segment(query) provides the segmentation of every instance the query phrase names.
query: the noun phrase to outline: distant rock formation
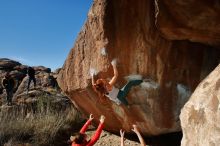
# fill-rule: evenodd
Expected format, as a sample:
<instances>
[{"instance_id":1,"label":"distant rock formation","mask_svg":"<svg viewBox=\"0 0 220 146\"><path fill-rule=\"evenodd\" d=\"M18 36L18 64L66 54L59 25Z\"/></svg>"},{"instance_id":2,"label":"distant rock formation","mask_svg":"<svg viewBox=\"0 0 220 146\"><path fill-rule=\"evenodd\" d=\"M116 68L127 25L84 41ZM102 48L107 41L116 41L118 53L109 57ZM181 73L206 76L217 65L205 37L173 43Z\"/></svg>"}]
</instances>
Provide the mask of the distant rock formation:
<instances>
[{"instance_id":1,"label":"distant rock formation","mask_svg":"<svg viewBox=\"0 0 220 146\"><path fill-rule=\"evenodd\" d=\"M11 70L17 66L21 66L21 63L20 63L16 61L5 58L0 58L0 69L3 70Z\"/></svg>"},{"instance_id":2,"label":"distant rock formation","mask_svg":"<svg viewBox=\"0 0 220 146\"><path fill-rule=\"evenodd\" d=\"M34 103L37 99L40 96L49 95L49 94L55 98L58 98L66 100L67 97L61 94L61 91L58 85L56 80L57 76L57 73L59 73L59 69L57 69L56 73L51 72L51 69L43 66L38 66L32 67L35 69L36 75L35 74L36 80L36 89L34 89L34 86L32 82L30 88L31 92L27 93L28 78L26 74L27 74L27 66L13 60L12 60L5 58L0 58L0 82L2 83L2 79L3 79L6 72L9 72L11 76L15 79L16 83L16 86L14 90L13 100L14 104L16 104L23 103L21 104L30 103ZM6 101L6 95L1 83L0 85L0 91L1 89L0 96L0 106L4 104L5 99Z\"/></svg>"},{"instance_id":3,"label":"distant rock formation","mask_svg":"<svg viewBox=\"0 0 220 146\"><path fill-rule=\"evenodd\" d=\"M218 65L214 71L210 73L210 75L201 82L192 95L190 99L185 105L181 111L181 115L180 116L181 120L181 124L183 132L183 138L181 144L181 146L203 146L201 145L210 146L219 146L220 144L220 124L219 126L220 120L220 65Z\"/></svg>"},{"instance_id":4,"label":"distant rock formation","mask_svg":"<svg viewBox=\"0 0 220 146\"><path fill-rule=\"evenodd\" d=\"M6 72L10 72L10 74L11 74L13 78L15 78L18 84L17 85L19 84L26 75L26 70L27 66L25 66L20 63L16 61L5 58L0 58L0 82L2 83L2 79L3 79ZM3 88L1 83L0 85L0 92L1 90L0 94L1 92L2 94Z\"/></svg>"},{"instance_id":5,"label":"distant rock formation","mask_svg":"<svg viewBox=\"0 0 220 146\"><path fill-rule=\"evenodd\" d=\"M220 57L220 50L214 47L219 46L219 19L215 19L219 14L219 4L214 7L214 3L209 3L209 1L180 1L182 0L163 2L164 1L144 0L133 1L123 0L94 0L92 7L88 13L88 18L66 60L64 65L59 74L58 81L61 88L81 111L86 114L92 113L97 117L103 113L106 117L105 129L114 133L118 133L121 128L131 132L132 124L135 123L140 127L142 133L146 136L158 135L172 132L181 131L179 116L181 109L199 83L203 79L218 65ZM118 87L122 87L126 82L125 77L130 75L139 74L143 76L146 80L145 85L134 87L127 98L130 104L132 104L130 108L117 105L106 98L102 103L99 98L92 88L91 83L91 78L89 74L90 68L95 68L99 74L95 77L112 77L113 73L110 61L116 57L119 61L118 68L119 72ZM97 124L99 119L96 119Z\"/></svg>"}]
</instances>

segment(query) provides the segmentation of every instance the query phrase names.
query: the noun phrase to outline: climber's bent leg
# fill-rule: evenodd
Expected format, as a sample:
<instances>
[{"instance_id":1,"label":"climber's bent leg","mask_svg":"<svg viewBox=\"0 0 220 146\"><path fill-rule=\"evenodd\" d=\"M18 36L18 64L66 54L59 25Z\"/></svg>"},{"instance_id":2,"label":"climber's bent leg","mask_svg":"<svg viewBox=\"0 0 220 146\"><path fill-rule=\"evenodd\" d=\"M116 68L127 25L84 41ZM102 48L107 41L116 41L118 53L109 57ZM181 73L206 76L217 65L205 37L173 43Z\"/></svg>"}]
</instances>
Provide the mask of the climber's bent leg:
<instances>
[{"instance_id":1,"label":"climber's bent leg","mask_svg":"<svg viewBox=\"0 0 220 146\"><path fill-rule=\"evenodd\" d=\"M130 90L132 86L135 86L140 84L144 81L142 80L132 80L130 81L120 90L124 93L120 93L123 94L120 96L126 97Z\"/></svg>"},{"instance_id":2,"label":"climber's bent leg","mask_svg":"<svg viewBox=\"0 0 220 146\"><path fill-rule=\"evenodd\" d=\"M124 96L124 92L120 90L119 91L117 98L122 102L120 103L122 103L127 106L128 104L128 102L126 98L125 97L127 96Z\"/></svg>"}]
</instances>

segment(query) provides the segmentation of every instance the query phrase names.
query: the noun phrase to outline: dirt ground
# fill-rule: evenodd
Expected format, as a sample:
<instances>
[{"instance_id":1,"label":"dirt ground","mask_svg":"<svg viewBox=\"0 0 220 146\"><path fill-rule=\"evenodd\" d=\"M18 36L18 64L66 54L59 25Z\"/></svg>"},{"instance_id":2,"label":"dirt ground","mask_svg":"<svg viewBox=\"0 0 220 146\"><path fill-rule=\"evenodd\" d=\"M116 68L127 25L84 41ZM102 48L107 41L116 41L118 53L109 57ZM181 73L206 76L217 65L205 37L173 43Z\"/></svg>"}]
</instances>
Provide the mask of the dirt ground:
<instances>
[{"instance_id":1,"label":"dirt ground","mask_svg":"<svg viewBox=\"0 0 220 146\"><path fill-rule=\"evenodd\" d=\"M120 136L115 135L110 133L106 131L102 131L102 133L99 140L98 140L94 146L120 146ZM125 146L139 146L141 145L137 142L129 140L126 139L125 142ZM95 131L89 131L87 132L86 132L89 137L91 137Z\"/></svg>"}]
</instances>

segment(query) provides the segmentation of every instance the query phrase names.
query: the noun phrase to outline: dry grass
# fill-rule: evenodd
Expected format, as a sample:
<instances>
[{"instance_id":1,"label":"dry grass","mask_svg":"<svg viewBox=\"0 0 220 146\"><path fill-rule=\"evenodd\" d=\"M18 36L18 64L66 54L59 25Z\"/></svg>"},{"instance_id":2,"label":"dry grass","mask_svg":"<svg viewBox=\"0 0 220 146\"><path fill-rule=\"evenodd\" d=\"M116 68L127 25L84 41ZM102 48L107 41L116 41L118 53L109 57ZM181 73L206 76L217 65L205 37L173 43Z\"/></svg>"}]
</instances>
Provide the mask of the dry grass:
<instances>
[{"instance_id":1,"label":"dry grass","mask_svg":"<svg viewBox=\"0 0 220 146\"><path fill-rule=\"evenodd\" d=\"M42 96L36 105L35 113L31 112L27 113L21 112L21 109L15 108L8 110L2 110L1 108L0 115L0 145L5 145L9 146L11 145L16 146L21 144L18 143L22 143L22 145L51 145L67 145L67 141L69 137L73 131L80 128L82 122L80 114L72 106L68 106L65 110L61 111L55 111L51 103L50 97ZM29 144L23 144L27 142Z\"/></svg>"}]
</instances>

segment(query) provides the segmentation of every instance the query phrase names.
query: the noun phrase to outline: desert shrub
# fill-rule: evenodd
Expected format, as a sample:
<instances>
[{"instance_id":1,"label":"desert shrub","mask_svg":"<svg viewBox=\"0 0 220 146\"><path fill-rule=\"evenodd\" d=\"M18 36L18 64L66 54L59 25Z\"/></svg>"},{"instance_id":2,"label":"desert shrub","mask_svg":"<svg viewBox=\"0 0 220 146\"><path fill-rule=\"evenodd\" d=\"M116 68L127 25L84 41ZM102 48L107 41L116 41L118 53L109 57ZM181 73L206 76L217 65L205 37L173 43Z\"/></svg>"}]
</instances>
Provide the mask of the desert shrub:
<instances>
[{"instance_id":1,"label":"desert shrub","mask_svg":"<svg viewBox=\"0 0 220 146\"><path fill-rule=\"evenodd\" d=\"M61 108L55 108L56 106L54 102L52 97L48 95L43 95L38 98L35 104L32 104L32 108L27 110L25 105L21 106L13 106L9 108L0 108L0 145L14 145L18 143L27 143L33 145L63 145L67 145L67 141L69 137L74 130L78 130L81 126L82 120L80 113L73 107L71 103L67 104L65 108L59 109Z\"/></svg>"}]
</instances>

